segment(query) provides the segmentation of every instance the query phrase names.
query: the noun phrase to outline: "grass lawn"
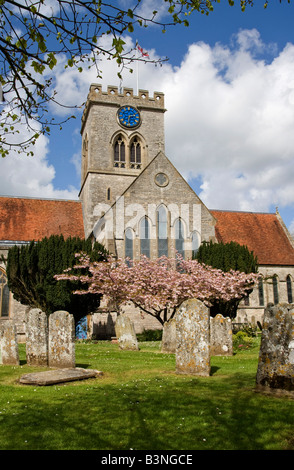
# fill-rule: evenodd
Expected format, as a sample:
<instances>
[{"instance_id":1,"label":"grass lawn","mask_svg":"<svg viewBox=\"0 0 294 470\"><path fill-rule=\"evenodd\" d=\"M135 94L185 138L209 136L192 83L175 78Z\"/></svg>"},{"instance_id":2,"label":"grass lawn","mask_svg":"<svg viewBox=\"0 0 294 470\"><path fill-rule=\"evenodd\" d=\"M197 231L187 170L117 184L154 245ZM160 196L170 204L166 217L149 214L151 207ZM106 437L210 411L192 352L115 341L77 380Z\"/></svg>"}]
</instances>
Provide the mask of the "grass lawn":
<instances>
[{"instance_id":1,"label":"grass lawn","mask_svg":"<svg viewBox=\"0 0 294 470\"><path fill-rule=\"evenodd\" d=\"M257 367L259 344L257 338L255 346L249 350L240 350L232 357L211 357L211 377L182 376L175 373L175 355L160 353L160 342L140 342L140 351L120 351L118 345L106 341L76 344L76 367L96 368L104 372L104 377L59 385L43 387L20 385L18 381L21 375L43 369L26 366L25 345L20 345L20 355L21 363L20 367L0 366L0 450L207 450L294 450L294 400L287 397L269 396L254 392Z\"/></svg>"}]
</instances>

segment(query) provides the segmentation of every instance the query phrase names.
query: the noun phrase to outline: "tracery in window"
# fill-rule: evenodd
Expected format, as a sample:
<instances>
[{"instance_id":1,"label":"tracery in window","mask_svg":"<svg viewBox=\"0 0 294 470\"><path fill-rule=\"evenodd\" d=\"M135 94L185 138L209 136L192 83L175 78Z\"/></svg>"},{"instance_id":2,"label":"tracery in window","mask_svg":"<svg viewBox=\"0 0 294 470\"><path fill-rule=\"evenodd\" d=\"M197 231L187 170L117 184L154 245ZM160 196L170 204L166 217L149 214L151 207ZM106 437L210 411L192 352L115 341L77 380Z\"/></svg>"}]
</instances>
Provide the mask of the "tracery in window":
<instances>
[{"instance_id":1,"label":"tracery in window","mask_svg":"<svg viewBox=\"0 0 294 470\"><path fill-rule=\"evenodd\" d=\"M137 137L135 137L132 142L130 148L130 167L138 169L141 168L141 145Z\"/></svg>"},{"instance_id":2,"label":"tracery in window","mask_svg":"<svg viewBox=\"0 0 294 470\"><path fill-rule=\"evenodd\" d=\"M126 165L126 154L125 143L121 135L119 135L116 140L114 146L114 166L124 168Z\"/></svg>"},{"instance_id":3,"label":"tracery in window","mask_svg":"<svg viewBox=\"0 0 294 470\"><path fill-rule=\"evenodd\" d=\"M7 277L5 273L1 268L0 270L0 317L9 317L9 295L8 282Z\"/></svg>"}]
</instances>

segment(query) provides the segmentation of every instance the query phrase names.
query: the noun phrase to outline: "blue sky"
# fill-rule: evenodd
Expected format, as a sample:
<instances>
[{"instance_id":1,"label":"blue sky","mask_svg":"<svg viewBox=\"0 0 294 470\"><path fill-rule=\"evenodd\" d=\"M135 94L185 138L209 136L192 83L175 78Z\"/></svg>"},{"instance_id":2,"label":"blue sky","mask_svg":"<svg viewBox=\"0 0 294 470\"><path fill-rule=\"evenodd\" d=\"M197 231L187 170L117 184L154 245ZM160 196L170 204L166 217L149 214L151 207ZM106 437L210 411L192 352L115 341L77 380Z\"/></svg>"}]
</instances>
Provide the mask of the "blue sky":
<instances>
[{"instance_id":1,"label":"blue sky","mask_svg":"<svg viewBox=\"0 0 294 470\"><path fill-rule=\"evenodd\" d=\"M136 31L125 40L131 45L137 39L142 47L148 50L151 58L168 57L169 61L159 67L149 64L140 64L139 87L149 91L164 91L167 111L165 116L166 140L166 154L184 176L206 205L211 209L245 210L267 212L273 212L277 206L288 228L294 233L294 113L294 35L293 30L294 6L285 1L272 0L265 11L261 0L253 7L248 7L243 14L238 5L231 7L223 0L208 17L195 12L190 18L190 26L169 27L164 35L159 27L150 27ZM0 195L60 198L77 198L80 184L79 166L81 147L80 128L81 110L74 119L63 126L63 130L53 129L50 138L40 140L36 148L34 157L9 156L0 162ZM94 73L75 74L72 70L64 71L61 64L55 71L55 80L58 91L67 104L79 104L85 101L90 84L97 81ZM101 62L103 87L109 85L119 85L115 63ZM136 87L136 74L125 73L122 85ZM156 0L149 0L142 5L154 9L163 3ZM65 110L49 109L57 118L66 117ZM124 4L133 3L125 0Z\"/></svg>"}]
</instances>

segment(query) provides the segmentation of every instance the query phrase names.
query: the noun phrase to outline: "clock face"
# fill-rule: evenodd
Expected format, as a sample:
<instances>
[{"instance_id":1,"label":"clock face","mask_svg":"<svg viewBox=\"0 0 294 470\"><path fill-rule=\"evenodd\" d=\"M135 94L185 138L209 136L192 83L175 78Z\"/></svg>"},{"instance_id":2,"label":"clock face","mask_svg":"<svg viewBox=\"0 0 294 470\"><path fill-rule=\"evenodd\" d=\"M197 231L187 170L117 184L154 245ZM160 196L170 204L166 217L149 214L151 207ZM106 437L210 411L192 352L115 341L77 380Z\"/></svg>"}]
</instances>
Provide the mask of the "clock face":
<instances>
[{"instance_id":1,"label":"clock face","mask_svg":"<svg viewBox=\"0 0 294 470\"><path fill-rule=\"evenodd\" d=\"M137 109L131 106L122 106L118 111L118 117L119 123L123 126L127 128L132 128L137 127L140 123L140 115Z\"/></svg>"}]
</instances>

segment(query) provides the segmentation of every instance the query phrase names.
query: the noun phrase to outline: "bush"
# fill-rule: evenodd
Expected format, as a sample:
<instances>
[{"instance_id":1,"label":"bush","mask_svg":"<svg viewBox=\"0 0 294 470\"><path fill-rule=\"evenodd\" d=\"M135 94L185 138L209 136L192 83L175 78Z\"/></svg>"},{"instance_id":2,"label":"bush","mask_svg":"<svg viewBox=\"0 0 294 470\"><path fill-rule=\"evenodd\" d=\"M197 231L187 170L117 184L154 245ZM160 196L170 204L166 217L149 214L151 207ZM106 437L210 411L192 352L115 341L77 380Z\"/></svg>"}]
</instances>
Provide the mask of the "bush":
<instances>
[{"instance_id":1,"label":"bush","mask_svg":"<svg viewBox=\"0 0 294 470\"><path fill-rule=\"evenodd\" d=\"M139 342L148 341L161 341L162 337L162 330L144 330L142 333L138 334L137 335L137 339Z\"/></svg>"},{"instance_id":2,"label":"bush","mask_svg":"<svg viewBox=\"0 0 294 470\"><path fill-rule=\"evenodd\" d=\"M252 347L254 342L252 336L248 335L246 331L238 331L237 333L233 335L233 345L234 349L248 349Z\"/></svg>"}]
</instances>

